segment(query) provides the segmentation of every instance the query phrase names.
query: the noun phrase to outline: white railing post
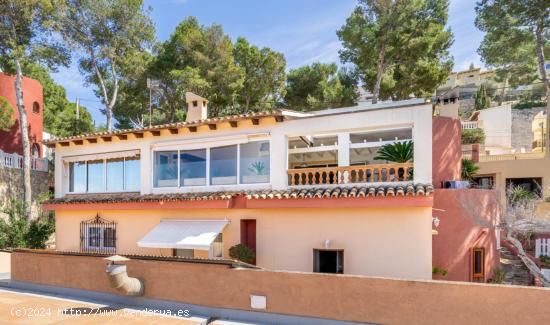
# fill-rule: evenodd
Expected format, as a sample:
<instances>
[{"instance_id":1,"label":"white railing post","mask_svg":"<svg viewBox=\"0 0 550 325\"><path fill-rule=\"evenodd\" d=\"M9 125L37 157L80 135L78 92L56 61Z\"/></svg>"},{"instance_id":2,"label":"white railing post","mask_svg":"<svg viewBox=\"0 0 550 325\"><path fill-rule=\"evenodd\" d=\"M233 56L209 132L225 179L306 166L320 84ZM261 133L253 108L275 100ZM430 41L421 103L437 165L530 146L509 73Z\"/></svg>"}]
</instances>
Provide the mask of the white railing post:
<instances>
[{"instance_id":1,"label":"white railing post","mask_svg":"<svg viewBox=\"0 0 550 325\"><path fill-rule=\"evenodd\" d=\"M535 252L535 257L539 258L541 255L541 238L537 238L539 239L536 239Z\"/></svg>"}]
</instances>

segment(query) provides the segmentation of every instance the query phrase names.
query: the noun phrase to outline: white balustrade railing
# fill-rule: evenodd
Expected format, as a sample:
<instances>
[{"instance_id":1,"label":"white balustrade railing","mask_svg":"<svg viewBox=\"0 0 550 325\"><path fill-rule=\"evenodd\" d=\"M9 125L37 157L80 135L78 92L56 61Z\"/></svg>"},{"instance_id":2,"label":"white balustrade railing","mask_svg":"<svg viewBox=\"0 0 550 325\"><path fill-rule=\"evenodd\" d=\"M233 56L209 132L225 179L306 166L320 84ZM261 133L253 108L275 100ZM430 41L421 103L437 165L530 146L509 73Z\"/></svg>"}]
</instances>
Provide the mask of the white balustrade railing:
<instances>
[{"instance_id":1,"label":"white balustrade railing","mask_svg":"<svg viewBox=\"0 0 550 325\"><path fill-rule=\"evenodd\" d=\"M6 153L0 150L0 168L4 168L23 169L23 156L16 153ZM31 169L34 170L48 172L48 162L47 158L31 158Z\"/></svg>"},{"instance_id":2,"label":"white balustrade railing","mask_svg":"<svg viewBox=\"0 0 550 325\"><path fill-rule=\"evenodd\" d=\"M462 129L475 129L479 128L479 126L478 121L462 121L461 124Z\"/></svg>"}]
</instances>

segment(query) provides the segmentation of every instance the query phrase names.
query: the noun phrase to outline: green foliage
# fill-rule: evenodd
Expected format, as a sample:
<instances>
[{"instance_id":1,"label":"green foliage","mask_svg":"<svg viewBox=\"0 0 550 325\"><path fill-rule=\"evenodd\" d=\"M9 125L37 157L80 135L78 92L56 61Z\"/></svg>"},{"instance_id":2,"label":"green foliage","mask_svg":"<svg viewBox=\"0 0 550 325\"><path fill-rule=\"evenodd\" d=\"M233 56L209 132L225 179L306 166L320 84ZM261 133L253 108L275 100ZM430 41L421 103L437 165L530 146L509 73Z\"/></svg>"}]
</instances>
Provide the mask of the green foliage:
<instances>
[{"instance_id":1,"label":"green foliage","mask_svg":"<svg viewBox=\"0 0 550 325\"><path fill-rule=\"evenodd\" d=\"M506 277L506 271L500 268L497 268L494 272L492 281L490 282L499 284L503 283Z\"/></svg>"},{"instance_id":2,"label":"green foliage","mask_svg":"<svg viewBox=\"0 0 550 325\"><path fill-rule=\"evenodd\" d=\"M52 219L42 215L40 218L30 221L25 218L25 213L24 202L13 199L8 202L7 207L2 211L8 215L7 220L0 219L0 248L46 248L45 243L53 232L55 224Z\"/></svg>"},{"instance_id":3,"label":"green foliage","mask_svg":"<svg viewBox=\"0 0 550 325\"><path fill-rule=\"evenodd\" d=\"M327 108L335 108L355 105L358 96L357 81L356 73L352 70L341 69L340 71L335 64L313 63L312 65L306 66L291 70L287 77L287 83L285 101L287 106L293 109L306 111Z\"/></svg>"},{"instance_id":4,"label":"green foliage","mask_svg":"<svg viewBox=\"0 0 550 325\"><path fill-rule=\"evenodd\" d=\"M480 167L475 164L475 162L469 159L462 159L461 164L461 176L462 180L469 181L473 181L473 179L474 175L478 172L479 168Z\"/></svg>"},{"instance_id":5,"label":"green foliage","mask_svg":"<svg viewBox=\"0 0 550 325\"><path fill-rule=\"evenodd\" d=\"M524 102L521 102L515 103L512 105L512 109L528 109L538 107L546 107L547 103L544 101L528 101Z\"/></svg>"},{"instance_id":6,"label":"green foliage","mask_svg":"<svg viewBox=\"0 0 550 325\"><path fill-rule=\"evenodd\" d=\"M170 70L185 70L194 69L193 84L196 88L194 92L209 99L209 111L211 118L223 114L225 109L230 108L235 102L238 92L243 88L244 72L235 62L233 55L233 45L230 37L226 35L220 25L201 26L195 17L189 17L178 25L169 39L160 45L159 53L153 64L154 77L165 83L164 76L170 76Z\"/></svg>"},{"instance_id":7,"label":"green foliage","mask_svg":"<svg viewBox=\"0 0 550 325\"><path fill-rule=\"evenodd\" d=\"M538 27L547 33L550 26L550 15L548 15L548 0L542 0L525 1L519 0L482 0L477 3L476 10L477 16L475 24L485 35L478 52L486 65L495 69L497 74L501 80L508 80L511 86L516 86L530 83L537 78L536 31ZM550 42L548 37L543 36L544 42L542 46L547 54L550 49Z\"/></svg>"},{"instance_id":8,"label":"green foliage","mask_svg":"<svg viewBox=\"0 0 550 325\"><path fill-rule=\"evenodd\" d=\"M367 89L374 94L373 103L379 98L406 99L411 95L422 97L431 96L439 84L443 83L451 71L453 63L448 51L453 41L451 30L445 28L448 17L448 0L435 1L429 0L403 1L369 0L360 0L359 4L343 26L337 33L343 44L343 49L340 53L341 61L354 63Z\"/></svg>"},{"instance_id":9,"label":"green foliage","mask_svg":"<svg viewBox=\"0 0 550 325\"><path fill-rule=\"evenodd\" d=\"M506 190L507 201L510 206L525 206L537 198L536 194L526 189L520 185L515 186L511 185Z\"/></svg>"},{"instance_id":10,"label":"green foliage","mask_svg":"<svg viewBox=\"0 0 550 325\"><path fill-rule=\"evenodd\" d=\"M97 87L96 95L102 99L107 120L106 126L109 132L112 128L112 120L113 110L118 99L118 92L125 81L123 73L139 66L129 66L135 62L131 60L141 52L149 49L154 39L154 28L150 18L143 9L143 0L65 0L68 5L61 20L63 28L62 33L65 39L78 52L80 70L85 76L86 83Z\"/></svg>"},{"instance_id":11,"label":"green foliage","mask_svg":"<svg viewBox=\"0 0 550 325\"><path fill-rule=\"evenodd\" d=\"M255 257L255 254L252 249L242 244L238 244L233 246L229 249L229 254L231 258L247 263L252 263Z\"/></svg>"},{"instance_id":12,"label":"green foliage","mask_svg":"<svg viewBox=\"0 0 550 325\"><path fill-rule=\"evenodd\" d=\"M484 83L482 83L475 96L475 110L482 110L488 108L489 106L490 108L491 100L487 93L487 85Z\"/></svg>"},{"instance_id":13,"label":"green foliage","mask_svg":"<svg viewBox=\"0 0 550 325\"><path fill-rule=\"evenodd\" d=\"M433 267L432 269L432 273L433 275L437 275L446 276L448 273L448 271L444 269L437 267Z\"/></svg>"},{"instance_id":14,"label":"green foliage","mask_svg":"<svg viewBox=\"0 0 550 325\"><path fill-rule=\"evenodd\" d=\"M252 163L248 170L257 175L264 175L266 168L265 163L261 161L257 161L257 162Z\"/></svg>"},{"instance_id":15,"label":"green foliage","mask_svg":"<svg viewBox=\"0 0 550 325\"><path fill-rule=\"evenodd\" d=\"M60 85L54 82L47 69L35 64L28 64L23 67L24 74L29 77L37 80L43 85L43 123L45 131L55 136L60 137L72 136L84 133L89 133L94 131L93 119L87 109L81 105L79 109L79 119L76 118L76 104L68 100L66 94L66 90Z\"/></svg>"},{"instance_id":16,"label":"green foliage","mask_svg":"<svg viewBox=\"0 0 550 325\"><path fill-rule=\"evenodd\" d=\"M378 160L382 160L394 162L399 163L405 163L413 160L414 154L414 147L412 141L405 142L398 142L391 144L387 144L378 149L377 156L373 159Z\"/></svg>"},{"instance_id":17,"label":"green foliage","mask_svg":"<svg viewBox=\"0 0 550 325\"><path fill-rule=\"evenodd\" d=\"M485 135L484 130L480 128L475 128L477 129L463 129L461 132L461 143L464 144L483 144L485 141Z\"/></svg>"},{"instance_id":18,"label":"green foliage","mask_svg":"<svg viewBox=\"0 0 550 325\"><path fill-rule=\"evenodd\" d=\"M15 123L14 114L15 113L13 108L10 104L5 98L0 96L0 130L4 131L8 131L13 125Z\"/></svg>"},{"instance_id":19,"label":"green foliage","mask_svg":"<svg viewBox=\"0 0 550 325\"><path fill-rule=\"evenodd\" d=\"M275 102L280 100L284 97L285 91L286 74L285 70L286 66L286 61L283 54L274 51L269 48L259 48L249 44L247 40L242 38L238 38L233 50L235 62L244 72L244 78L242 90L238 91L237 102L241 106L240 113L246 113L251 110L258 111L273 108Z\"/></svg>"}]
</instances>

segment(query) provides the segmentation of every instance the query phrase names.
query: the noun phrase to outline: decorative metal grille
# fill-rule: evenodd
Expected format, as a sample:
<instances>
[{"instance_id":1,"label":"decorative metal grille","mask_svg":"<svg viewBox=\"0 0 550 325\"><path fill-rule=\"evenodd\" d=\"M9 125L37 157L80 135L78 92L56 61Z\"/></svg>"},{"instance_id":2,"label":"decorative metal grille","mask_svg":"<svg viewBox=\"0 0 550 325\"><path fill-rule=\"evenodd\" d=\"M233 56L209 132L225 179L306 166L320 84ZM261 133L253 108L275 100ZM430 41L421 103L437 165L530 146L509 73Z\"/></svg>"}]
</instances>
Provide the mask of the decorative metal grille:
<instances>
[{"instance_id":1,"label":"decorative metal grille","mask_svg":"<svg viewBox=\"0 0 550 325\"><path fill-rule=\"evenodd\" d=\"M103 219L98 215L92 219L80 222L80 250L83 252L108 253L116 253L116 222Z\"/></svg>"}]
</instances>

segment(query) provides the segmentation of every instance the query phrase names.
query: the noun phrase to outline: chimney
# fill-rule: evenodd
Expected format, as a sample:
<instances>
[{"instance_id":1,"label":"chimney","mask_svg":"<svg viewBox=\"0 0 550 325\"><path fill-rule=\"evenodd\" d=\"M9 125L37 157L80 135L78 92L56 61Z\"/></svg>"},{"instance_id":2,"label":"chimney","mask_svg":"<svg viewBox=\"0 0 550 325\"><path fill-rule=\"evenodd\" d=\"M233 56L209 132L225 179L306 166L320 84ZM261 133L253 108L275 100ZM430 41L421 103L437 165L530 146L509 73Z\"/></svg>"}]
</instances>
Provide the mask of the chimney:
<instances>
[{"instance_id":1,"label":"chimney","mask_svg":"<svg viewBox=\"0 0 550 325\"><path fill-rule=\"evenodd\" d=\"M190 122L194 121L207 119L208 115L208 110L207 108L208 100L191 92L186 92L186 101L188 109L187 108L186 122Z\"/></svg>"}]
</instances>

